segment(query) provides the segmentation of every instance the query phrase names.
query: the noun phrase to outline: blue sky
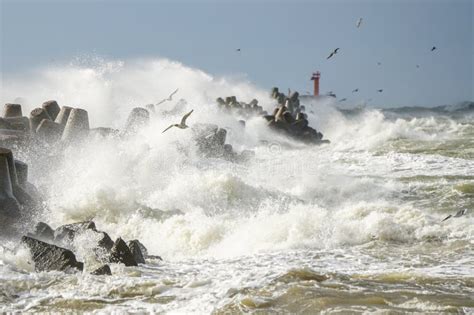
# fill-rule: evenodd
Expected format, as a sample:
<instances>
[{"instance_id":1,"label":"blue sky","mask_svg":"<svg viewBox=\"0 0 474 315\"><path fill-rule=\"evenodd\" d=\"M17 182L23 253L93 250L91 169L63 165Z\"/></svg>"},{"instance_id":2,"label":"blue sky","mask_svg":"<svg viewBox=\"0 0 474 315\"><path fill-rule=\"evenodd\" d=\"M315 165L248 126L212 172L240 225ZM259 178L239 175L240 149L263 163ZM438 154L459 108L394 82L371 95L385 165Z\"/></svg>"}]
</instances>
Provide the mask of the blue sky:
<instances>
[{"instance_id":1,"label":"blue sky","mask_svg":"<svg viewBox=\"0 0 474 315\"><path fill-rule=\"evenodd\" d=\"M372 104L379 106L418 105L424 106L438 105L473 99L473 75L474 71L473 26L473 0L397 0L265 1L47 1L1 0L1 70L4 81L11 75L53 62L70 60L79 55L94 53L107 58L165 57L216 75L246 76L248 80L265 89L277 86L284 90L312 91L310 77L314 70L322 71L321 92L333 91L341 98L346 97L351 102L372 98ZM333 59L325 59L336 46L341 49ZM359 16L364 19L359 30L355 25ZM350 93L355 88L361 89L358 95ZM438 47L436 51L430 52L432 46ZM384 89L383 93L377 93L376 89Z\"/></svg>"}]
</instances>

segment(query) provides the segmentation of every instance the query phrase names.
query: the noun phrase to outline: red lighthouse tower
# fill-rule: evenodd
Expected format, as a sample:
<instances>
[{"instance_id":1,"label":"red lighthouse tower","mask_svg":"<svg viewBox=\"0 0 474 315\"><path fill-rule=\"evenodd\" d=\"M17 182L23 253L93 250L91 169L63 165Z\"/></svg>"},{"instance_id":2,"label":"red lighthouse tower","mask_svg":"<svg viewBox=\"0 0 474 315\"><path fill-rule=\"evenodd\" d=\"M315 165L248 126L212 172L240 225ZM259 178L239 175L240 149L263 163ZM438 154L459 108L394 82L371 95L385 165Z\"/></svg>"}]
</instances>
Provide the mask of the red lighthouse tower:
<instances>
[{"instance_id":1,"label":"red lighthouse tower","mask_svg":"<svg viewBox=\"0 0 474 315\"><path fill-rule=\"evenodd\" d=\"M314 82L314 96L318 96L319 94L319 86L320 72L318 71L312 75L311 80L315 81Z\"/></svg>"}]
</instances>

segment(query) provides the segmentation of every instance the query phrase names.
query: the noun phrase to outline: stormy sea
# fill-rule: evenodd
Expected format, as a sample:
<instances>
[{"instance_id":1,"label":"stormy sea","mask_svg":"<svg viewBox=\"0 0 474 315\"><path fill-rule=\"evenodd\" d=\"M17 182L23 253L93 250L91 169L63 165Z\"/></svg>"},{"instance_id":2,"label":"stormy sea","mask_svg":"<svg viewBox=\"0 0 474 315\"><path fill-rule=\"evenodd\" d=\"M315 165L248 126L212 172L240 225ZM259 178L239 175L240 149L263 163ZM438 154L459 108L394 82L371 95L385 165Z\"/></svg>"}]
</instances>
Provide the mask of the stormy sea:
<instances>
[{"instance_id":1,"label":"stormy sea","mask_svg":"<svg viewBox=\"0 0 474 315\"><path fill-rule=\"evenodd\" d=\"M255 99L270 114L277 104L268 89L259 87L240 77L218 77L167 59L121 61L97 59L41 67L15 76L4 77L1 103L19 103L26 114L48 100L55 100L61 105L83 108L88 111L91 128L102 127L122 129L132 108L157 103L179 88L172 99L156 106L148 124L127 137L89 136L86 141L57 150L58 145L13 150L14 156L29 165L29 180L43 196L42 208L19 224L19 234L3 236L0 242L0 312L98 313L237 314L318 314L377 313L468 314L474 312L474 106L471 102L427 108L418 107L388 108L356 107L341 109L332 97L303 102L309 124L331 142L318 145L303 143L271 129L261 117L242 117L219 109L215 98L231 96L246 102ZM110 264L112 276L90 274L97 267L87 234L73 238L76 258L85 264L82 272L36 271L29 251L18 241L40 221L48 223L53 229L62 224L91 220L112 239L139 240L153 256L142 265L127 267L122 264ZM250 158L240 161L200 155L190 129L198 123L211 123L227 130L226 141L235 152L252 151ZM192 110L186 122L191 128L163 130ZM464 216L453 216L465 208Z\"/></svg>"}]
</instances>

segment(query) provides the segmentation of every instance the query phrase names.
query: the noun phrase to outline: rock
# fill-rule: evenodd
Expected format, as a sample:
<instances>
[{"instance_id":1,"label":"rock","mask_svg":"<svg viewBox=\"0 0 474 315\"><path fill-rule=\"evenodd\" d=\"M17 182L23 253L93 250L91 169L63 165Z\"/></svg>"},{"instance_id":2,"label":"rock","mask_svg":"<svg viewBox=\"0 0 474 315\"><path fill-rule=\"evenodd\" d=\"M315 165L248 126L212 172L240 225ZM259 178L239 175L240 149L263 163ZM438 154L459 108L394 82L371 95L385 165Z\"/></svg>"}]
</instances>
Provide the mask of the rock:
<instances>
[{"instance_id":1,"label":"rock","mask_svg":"<svg viewBox=\"0 0 474 315\"><path fill-rule=\"evenodd\" d=\"M47 224L43 222L38 222L35 227L35 229L33 233L33 238L35 238L44 241L53 241L54 239L54 230Z\"/></svg>"},{"instance_id":2,"label":"rock","mask_svg":"<svg viewBox=\"0 0 474 315\"><path fill-rule=\"evenodd\" d=\"M69 250L50 244L43 242L27 236L22 236L21 242L29 248L32 258L35 264L35 268L36 272L57 270L60 271L64 271L72 269L83 270L83 263L77 261L75 255Z\"/></svg>"},{"instance_id":3,"label":"rock","mask_svg":"<svg viewBox=\"0 0 474 315\"><path fill-rule=\"evenodd\" d=\"M96 231L95 223L92 221L85 221L69 224L63 225L57 228L54 232L54 238L56 242L69 243L73 242L76 233L90 229Z\"/></svg>"},{"instance_id":4,"label":"rock","mask_svg":"<svg viewBox=\"0 0 474 315\"><path fill-rule=\"evenodd\" d=\"M44 119L43 119L36 129L36 133L39 137L48 142L53 143L59 141L61 137L61 135L63 131L63 126L57 123L50 120Z\"/></svg>"},{"instance_id":5,"label":"rock","mask_svg":"<svg viewBox=\"0 0 474 315\"><path fill-rule=\"evenodd\" d=\"M121 238L118 238L114 244L111 251L110 258L110 262L115 263L122 263L126 265L124 266L136 266L138 265L134 258L134 257L127 245Z\"/></svg>"},{"instance_id":6,"label":"rock","mask_svg":"<svg viewBox=\"0 0 474 315\"><path fill-rule=\"evenodd\" d=\"M70 113L73 108L72 107L64 106L60 109L60 110L57 116L54 121L64 127L66 124L69 117Z\"/></svg>"},{"instance_id":7,"label":"rock","mask_svg":"<svg viewBox=\"0 0 474 315\"><path fill-rule=\"evenodd\" d=\"M133 240L128 243L128 246L134 258L137 263L145 264L145 260L144 258L146 255L142 252L141 248L144 248L143 244L142 244L137 240Z\"/></svg>"},{"instance_id":8,"label":"rock","mask_svg":"<svg viewBox=\"0 0 474 315\"><path fill-rule=\"evenodd\" d=\"M98 246L106 250L106 251L110 251L112 248L114 244L113 240L110 237L106 232L100 232L100 231L96 233L100 233L102 235L98 242Z\"/></svg>"},{"instance_id":9,"label":"rock","mask_svg":"<svg viewBox=\"0 0 474 315\"><path fill-rule=\"evenodd\" d=\"M88 114L86 110L78 108L75 108L71 110L65 126L64 131L62 135L61 140L67 142L82 140L88 135L89 129L89 123Z\"/></svg>"},{"instance_id":10,"label":"rock","mask_svg":"<svg viewBox=\"0 0 474 315\"><path fill-rule=\"evenodd\" d=\"M4 118L11 117L21 117L22 115L22 109L20 104L12 104L8 103L4 105L4 109L3 116Z\"/></svg>"},{"instance_id":11,"label":"rock","mask_svg":"<svg viewBox=\"0 0 474 315\"><path fill-rule=\"evenodd\" d=\"M141 128L147 124L148 124L150 117L148 110L144 108L138 107L135 108L134 107L128 117L125 128L125 132L128 133L135 133Z\"/></svg>"},{"instance_id":12,"label":"rock","mask_svg":"<svg viewBox=\"0 0 474 315\"><path fill-rule=\"evenodd\" d=\"M51 118L46 111L42 108L36 108L32 110L30 114L30 128L32 132L35 132L37 128L43 119L50 120L51 120Z\"/></svg>"},{"instance_id":13,"label":"rock","mask_svg":"<svg viewBox=\"0 0 474 315\"><path fill-rule=\"evenodd\" d=\"M92 275L112 275L110 267L106 264L91 272Z\"/></svg>"},{"instance_id":14,"label":"rock","mask_svg":"<svg viewBox=\"0 0 474 315\"><path fill-rule=\"evenodd\" d=\"M48 101L47 101L42 104L42 108L46 111L53 121L55 120L58 115L60 111L60 108L56 101L52 100Z\"/></svg>"}]
</instances>

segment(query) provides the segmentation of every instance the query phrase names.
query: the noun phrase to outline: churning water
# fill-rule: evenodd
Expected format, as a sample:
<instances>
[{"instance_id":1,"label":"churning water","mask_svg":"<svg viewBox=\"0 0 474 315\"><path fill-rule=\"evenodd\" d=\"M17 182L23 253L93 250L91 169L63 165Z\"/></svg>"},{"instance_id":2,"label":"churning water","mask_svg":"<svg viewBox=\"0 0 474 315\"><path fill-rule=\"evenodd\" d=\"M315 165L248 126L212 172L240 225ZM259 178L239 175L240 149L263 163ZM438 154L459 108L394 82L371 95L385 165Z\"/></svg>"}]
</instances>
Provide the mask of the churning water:
<instances>
[{"instance_id":1,"label":"churning water","mask_svg":"<svg viewBox=\"0 0 474 315\"><path fill-rule=\"evenodd\" d=\"M53 147L45 152L28 151L14 153L30 164L30 180L44 193L47 205L35 218L56 226L81 220L94 220L98 228L116 237L141 240L152 254L161 255L165 261L152 261L139 267L112 266L113 277L55 272L34 273L27 251L14 248L17 240L5 240L0 246L0 312L100 312L235 313L319 313L373 312L472 313L474 309L474 112L467 107L426 110L407 108L400 110L364 109L342 112L329 102L306 104L310 125L321 131L332 144L317 146L299 144L269 130L261 118L249 119L243 130L234 116L220 112L214 102L216 97L234 95L240 100L249 101L254 98L269 111L275 105L266 91L240 80L214 77L176 62L161 59L122 62L101 60L50 67L4 80L2 103L17 101L24 105L24 113L49 99L56 99L59 104L88 109L92 127L105 126L121 128L131 108L157 102L179 87L175 100L160 105L150 124L127 138L94 138L79 146L69 147L58 157ZM211 122L229 130L227 141L237 150L255 150L255 157L244 164L199 157L188 130L173 129L162 135L162 130L193 108L188 124ZM464 208L469 209L465 216L441 222L443 218Z\"/></svg>"}]
</instances>

